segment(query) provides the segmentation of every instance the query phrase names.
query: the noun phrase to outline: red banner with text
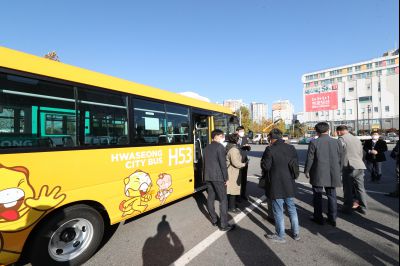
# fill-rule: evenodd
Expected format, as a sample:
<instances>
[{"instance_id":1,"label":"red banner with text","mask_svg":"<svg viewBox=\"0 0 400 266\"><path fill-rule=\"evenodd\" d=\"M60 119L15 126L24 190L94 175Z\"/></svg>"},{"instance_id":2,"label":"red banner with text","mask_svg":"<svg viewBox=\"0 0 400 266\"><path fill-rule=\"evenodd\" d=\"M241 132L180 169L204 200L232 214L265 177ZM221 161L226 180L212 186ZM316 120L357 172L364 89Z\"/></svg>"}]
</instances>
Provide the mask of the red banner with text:
<instances>
[{"instance_id":1,"label":"red banner with text","mask_svg":"<svg viewBox=\"0 0 400 266\"><path fill-rule=\"evenodd\" d=\"M338 98L337 91L333 91L329 92L316 94L312 94L306 95L305 101L306 103L306 112L313 112L327 110L334 110L338 109Z\"/></svg>"}]
</instances>

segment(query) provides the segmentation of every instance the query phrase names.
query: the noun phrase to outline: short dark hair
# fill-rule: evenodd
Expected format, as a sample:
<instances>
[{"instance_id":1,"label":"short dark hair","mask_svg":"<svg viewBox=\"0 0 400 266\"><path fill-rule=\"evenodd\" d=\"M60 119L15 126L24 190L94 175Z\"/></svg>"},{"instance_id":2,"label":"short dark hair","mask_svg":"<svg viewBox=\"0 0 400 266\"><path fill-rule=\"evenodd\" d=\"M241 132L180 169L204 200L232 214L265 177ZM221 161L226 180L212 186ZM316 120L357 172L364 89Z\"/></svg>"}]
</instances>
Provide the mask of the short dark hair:
<instances>
[{"instance_id":1,"label":"short dark hair","mask_svg":"<svg viewBox=\"0 0 400 266\"><path fill-rule=\"evenodd\" d=\"M325 122L320 122L316 124L315 127L316 132L321 134L324 133L328 132L329 130L329 124Z\"/></svg>"},{"instance_id":2,"label":"short dark hair","mask_svg":"<svg viewBox=\"0 0 400 266\"><path fill-rule=\"evenodd\" d=\"M213 140L216 136L223 135L224 133L223 131L219 129L216 129L212 131L211 133L211 137Z\"/></svg>"},{"instance_id":3,"label":"short dark hair","mask_svg":"<svg viewBox=\"0 0 400 266\"><path fill-rule=\"evenodd\" d=\"M236 131L244 130L245 128L242 126L238 126L236 129Z\"/></svg>"},{"instance_id":4,"label":"short dark hair","mask_svg":"<svg viewBox=\"0 0 400 266\"><path fill-rule=\"evenodd\" d=\"M272 129L269 133L268 136L273 139L281 139L283 134L282 131L276 128Z\"/></svg>"},{"instance_id":5,"label":"short dark hair","mask_svg":"<svg viewBox=\"0 0 400 266\"><path fill-rule=\"evenodd\" d=\"M240 137L239 136L237 133L233 133L233 134L228 135L226 139L227 142L230 143L237 144L239 140Z\"/></svg>"},{"instance_id":6,"label":"short dark hair","mask_svg":"<svg viewBox=\"0 0 400 266\"><path fill-rule=\"evenodd\" d=\"M336 131L341 131L348 130L348 127L345 125L340 125L336 127Z\"/></svg>"},{"instance_id":7,"label":"short dark hair","mask_svg":"<svg viewBox=\"0 0 400 266\"><path fill-rule=\"evenodd\" d=\"M378 131L372 131L371 134L372 135L376 133L376 134L380 134L379 133Z\"/></svg>"}]
</instances>

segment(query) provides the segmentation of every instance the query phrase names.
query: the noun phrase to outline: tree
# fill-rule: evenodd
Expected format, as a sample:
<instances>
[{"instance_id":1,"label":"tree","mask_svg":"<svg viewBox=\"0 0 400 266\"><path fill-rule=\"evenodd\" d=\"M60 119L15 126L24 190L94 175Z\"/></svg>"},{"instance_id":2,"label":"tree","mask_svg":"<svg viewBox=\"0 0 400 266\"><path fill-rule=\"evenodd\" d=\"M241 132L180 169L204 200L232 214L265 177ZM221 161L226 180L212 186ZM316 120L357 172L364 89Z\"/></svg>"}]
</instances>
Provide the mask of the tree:
<instances>
[{"instance_id":1,"label":"tree","mask_svg":"<svg viewBox=\"0 0 400 266\"><path fill-rule=\"evenodd\" d=\"M304 136L304 135L307 131L307 125L303 123L303 124L301 123L297 120L296 119L294 126L294 131L293 133L294 137L298 138L299 137Z\"/></svg>"},{"instance_id":2,"label":"tree","mask_svg":"<svg viewBox=\"0 0 400 266\"><path fill-rule=\"evenodd\" d=\"M247 133L250 129L251 131L251 124L250 112L248 108L244 106L243 105L240 109L235 112L237 116L241 119L241 124L245 129L245 130Z\"/></svg>"},{"instance_id":3,"label":"tree","mask_svg":"<svg viewBox=\"0 0 400 266\"><path fill-rule=\"evenodd\" d=\"M52 51L50 52L45 55L44 54L44 58L45 58L55 61L60 62L59 58L56 52L54 51Z\"/></svg>"}]
</instances>

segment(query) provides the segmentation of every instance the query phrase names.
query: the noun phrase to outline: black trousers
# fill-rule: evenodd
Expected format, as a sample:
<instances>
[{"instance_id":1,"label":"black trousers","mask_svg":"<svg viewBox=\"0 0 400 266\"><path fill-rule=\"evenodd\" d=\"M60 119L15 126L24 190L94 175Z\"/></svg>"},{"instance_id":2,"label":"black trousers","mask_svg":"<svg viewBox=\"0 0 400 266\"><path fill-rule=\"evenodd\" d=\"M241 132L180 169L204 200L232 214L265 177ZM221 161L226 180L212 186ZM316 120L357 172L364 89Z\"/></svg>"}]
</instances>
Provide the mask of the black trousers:
<instances>
[{"instance_id":1,"label":"black trousers","mask_svg":"<svg viewBox=\"0 0 400 266\"><path fill-rule=\"evenodd\" d=\"M206 181L208 195L207 202L208 209L212 222L215 223L218 221L218 217L215 211L215 207L214 205L216 198L217 196L220 202L220 224L222 228L226 227L228 224L228 214L227 212L228 208L227 189L224 183L220 182Z\"/></svg>"},{"instance_id":2,"label":"black trousers","mask_svg":"<svg viewBox=\"0 0 400 266\"><path fill-rule=\"evenodd\" d=\"M321 187L313 186L313 197L314 213L314 217L316 220L323 221L323 215L322 196L323 190L324 188L328 199L328 220L332 221L336 221L337 215L337 207L336 188L334 187Z\"/></svg>"},{"instance_id":3,"label":"black trousers","mask_svg":"<svg viewBox=\"0 0 400 266\"><path fill-rule=\"evenodd\" d=\"M244 167L240 170L241 180L241 190L240 195L241 197L245 197L246 195L247 181L248 165L247 163L245 167Z\"/></svg>"},{"instance_id":4,"label":"black trousers","mask_svg":"<svg viewBox=\"0 0 400 266\"><path fill-rule=\"evenodd\" d=\"M237 197L239 196L235 195L228 195L228 209L235 209L237 206Z\"/></svg>"}]
</instances>

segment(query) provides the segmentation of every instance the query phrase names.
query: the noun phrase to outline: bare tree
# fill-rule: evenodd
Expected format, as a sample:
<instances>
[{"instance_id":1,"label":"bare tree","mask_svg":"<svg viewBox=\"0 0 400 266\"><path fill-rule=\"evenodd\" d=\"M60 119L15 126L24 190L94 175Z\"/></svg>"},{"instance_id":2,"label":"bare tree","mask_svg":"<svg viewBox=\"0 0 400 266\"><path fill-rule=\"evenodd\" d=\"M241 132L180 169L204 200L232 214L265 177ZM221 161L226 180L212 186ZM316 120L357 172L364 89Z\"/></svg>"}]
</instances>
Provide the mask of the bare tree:
<instances>
[{"instance_id":1,"label":"bare tree","mask_svg":"<svg viewBox=\"0 0 400 266\"><path fill-rule=\"evenodd\" d=\"M56 52L57 51L52 51L50 52L45 55L44 54L44 58L45 58L55 61L60 62L60 60Z\"/></svg>"}]
</instances>

